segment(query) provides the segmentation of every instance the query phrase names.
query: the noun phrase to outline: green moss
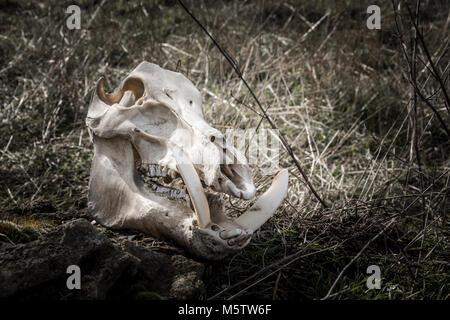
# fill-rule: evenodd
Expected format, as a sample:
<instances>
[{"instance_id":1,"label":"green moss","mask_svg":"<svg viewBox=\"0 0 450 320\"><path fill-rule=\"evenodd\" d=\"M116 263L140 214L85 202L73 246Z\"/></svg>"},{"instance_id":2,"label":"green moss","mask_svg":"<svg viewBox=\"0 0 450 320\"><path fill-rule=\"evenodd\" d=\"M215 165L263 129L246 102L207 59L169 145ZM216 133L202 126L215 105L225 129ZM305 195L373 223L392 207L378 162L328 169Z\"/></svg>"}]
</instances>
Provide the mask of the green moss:
<instances>
[{"instance_id":1,"label":"green moss","mask_svg":"<svg viewBox=\"0 0 450 320\"><path fill-rule=\"evenodd\" d=\"M36 230L31 227L25 226L21 226L17 224L10 221L2 220L0 222L0 241L6 241L11 242L15 244L20 243L24 243L35 240L37 239L40 233Z\"/></svg>"}]
</instances>

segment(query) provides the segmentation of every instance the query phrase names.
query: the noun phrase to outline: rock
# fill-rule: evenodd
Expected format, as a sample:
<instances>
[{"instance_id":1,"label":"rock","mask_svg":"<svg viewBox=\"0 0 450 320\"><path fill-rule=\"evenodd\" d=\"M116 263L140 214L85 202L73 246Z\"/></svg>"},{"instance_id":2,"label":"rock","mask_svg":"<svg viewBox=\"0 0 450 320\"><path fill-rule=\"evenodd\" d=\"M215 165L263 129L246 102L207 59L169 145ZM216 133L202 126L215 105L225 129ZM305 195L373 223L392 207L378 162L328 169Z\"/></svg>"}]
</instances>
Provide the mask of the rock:
<instances>
[{"instance_id":1,"label":"rock","mask_svg":"<svg viewBox=\"0 0 450 320\"><path fill-rule=\"evenodd\" d=\"M0 282L2 286L0 290L0 297L8 297L28 290L24 296L40 298L42 291L51 298L63 297L85 299L104 299L108 290L114 282L124 271L133 272L136 268L138 260L134 257L116 248L108 238L99 232L85 220L80 219L67 223L53 231L34 241L8 248L0 254ZM81 269L81 280L82 286L81 290L68 290L65 281L70 275L65 272L70 265L78 265Z\"/></svg>"},{"instance_id":2,"label":"rock","mask_svg":"<svg viewBox=\"0 0 450 320\"><path fill-rule=\"evenodd\" d=\"M199 296L203 291L203 265L179 255L170 255L139 246L130 241L125 240L120 246L116 244L85 219L79 219L67 223L31 242L23 244L3 246L0 253L0 298L10 297L20 299L108 299L123 298L146 299L153 297L184 299L191 299ZM71 275L65 272L70 265L80 266L81 276L81 289L68 290L66 282Z\"/></svg>"},{"instance_id":3,"label":"rock","mask_svg":"<svg viewBox=\"0 0 450 320\"><path fill-rule=\"evenodd\" d=\"M148 291L159 293L166 297L174 299L194 299L203 293L204 289L204 285L201 278L204 272L204 268L203 264L196 262L181 255L169 255L146 248L138 246L134 243L130 241L125 241L122 246L125 251L140 259L138 269L143 275L142 279L147 279L145 286Z\"/></svg>"}]
</instances>

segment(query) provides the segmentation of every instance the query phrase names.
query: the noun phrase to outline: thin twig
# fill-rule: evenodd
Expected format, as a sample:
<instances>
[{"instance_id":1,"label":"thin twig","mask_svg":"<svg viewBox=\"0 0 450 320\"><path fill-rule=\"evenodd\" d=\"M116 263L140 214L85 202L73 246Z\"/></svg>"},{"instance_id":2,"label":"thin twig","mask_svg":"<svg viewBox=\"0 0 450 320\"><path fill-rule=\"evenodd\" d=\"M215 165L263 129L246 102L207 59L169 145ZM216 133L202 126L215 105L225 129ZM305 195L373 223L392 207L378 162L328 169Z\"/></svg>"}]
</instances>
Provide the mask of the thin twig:
<instances>
[{"instance_id":1,"label":"thin twig","mask_svg":"<svg viewBox=\"0 0 450 320\"><path fill-rule=\"evenodd\" d=\"M234 60L228 52L221 46L217 42L214 38L206 29L202 24L184 4L181 0L177 0L182 7L188 14L200 27L208 36L214 44L230 64L239 77L246 87L257 104L262 113L264 117L268 122L272 129L278 130L280 140L288 153L294 162L294 163L298 169L309 188L325 209L329 207L316 191L310 182L306 174L301 167L299 162L296 157L292 149L288 143L284 136L266 112L266 111L262 106L259 100L247 82L244 78L242 73Z\"/></svg>"},{"instance_id":2,"label":"thin twig","mask_svg":"<svg viewBox=\"0 0 450 320\"><path fill-rule=\"evenodd\" d=\"M448 137L450 138L450 131L441 116L437 110L422 93L421 91L414 82L413 83L409 77L408 80L411 84L417 94L420 98L433 112L436 116L441 125L445 131ZM398 14L397 10L395 6L394 0L392 0L392 4L394 12L394 18L399 39L401 48L406 61L409 67L412 65L408 57L408 55L405 49L405 45L398 21ZM419 35L419 33L416 34Z\"/></svg>"},{"instance_id":3,"label":"thin twig","mask_svg":"<svg viewBox=\"0 0 450 320\"><path fill-rule=\"evenodd\" d=\"M432 59L427 46L425 42L422 34L419 29L418 24L418 20L415 20L411 11L408 4L406 2L405 4L411 20L415 29L416 34L421 43L428 61L433 71L432 73L433 75L439 83L439 84L444 95L447 108L447 111L450 107L450 101L445 85L439 72L435 66Z\"/></svg>"},{"instance_id":4,"label":"thin twig","mask_svg":"<svg viewBox=\"0 0 450 320\"><path fill-rule=\"evenodd\" d=\"M382 234L394 223L395 219L392 219L383 229L368 241L358 253L357 255L353 257L351 261L344 267L330 288L327 294L322 300L325 300L329 298L332 292L340 279L344 273L353 262L356 261L372 242L374 241Z\"/></svg>"}]
</instances>

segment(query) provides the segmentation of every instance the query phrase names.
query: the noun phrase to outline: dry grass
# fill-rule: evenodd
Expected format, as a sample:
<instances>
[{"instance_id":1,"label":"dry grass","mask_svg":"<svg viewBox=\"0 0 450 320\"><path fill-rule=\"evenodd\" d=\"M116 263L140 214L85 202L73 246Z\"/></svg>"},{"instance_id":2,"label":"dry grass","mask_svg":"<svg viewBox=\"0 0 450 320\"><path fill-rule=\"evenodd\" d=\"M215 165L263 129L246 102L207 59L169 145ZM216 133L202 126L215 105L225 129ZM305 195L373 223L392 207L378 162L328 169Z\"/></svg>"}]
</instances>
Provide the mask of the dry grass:
<instances>
[{"instance_id":1,"label":"dry grass","mask_svg":"<svg viewBox=\"0 0 450 320\"><path fill-rule=\"evenodd\" d=\"M304 3L268 1L235 2L186 1L197 17L234 58L270 116L287 139L316 190L332 206L325 210L309 191L289 156L283 152L280 165L290 170L289 195L276 216L258 232L250 246L224 263L209 265L206 298L329 299L449 299L449 243L448 238L449 139L431 110L420 100L413 105L414 97L409 83L408 68L397 38L392 6L387 2L382 5L382 31L372 31L365 28L366 9L370 1L352 2L348 1ZM2 1L0 13L0 94L2 123L0 129L0 196L1 218L12 218L33 215L58 222L86 215L88 175L92 149L84 123L91 87L102 74L107 76L111 88L142 60L154 62L166 68L180 71L190 78L203 93L207 120L218 129L268 127L254 111L255 103L225 59L189 17L173 1L126 2L107 3L93 15L100 2L80 1L83 29L70 31L65 28L65 9L70 2L52 1L45 5L29 2ZM429 50L448 88L449 60L449 6L447 1L423 1L420 21ZM417 53L417 81L448 125L450 117L438 82L420 60L427 61L420 47ZM382 268L382 290L368 290L366 268L375 264ZM412 33L407 14L402 5L402 32L407 44ZM254 168L255 183L262 192L271 179ZM246 207L249 203L233 202L235 206Z\"/></svg>"}]
</instances>

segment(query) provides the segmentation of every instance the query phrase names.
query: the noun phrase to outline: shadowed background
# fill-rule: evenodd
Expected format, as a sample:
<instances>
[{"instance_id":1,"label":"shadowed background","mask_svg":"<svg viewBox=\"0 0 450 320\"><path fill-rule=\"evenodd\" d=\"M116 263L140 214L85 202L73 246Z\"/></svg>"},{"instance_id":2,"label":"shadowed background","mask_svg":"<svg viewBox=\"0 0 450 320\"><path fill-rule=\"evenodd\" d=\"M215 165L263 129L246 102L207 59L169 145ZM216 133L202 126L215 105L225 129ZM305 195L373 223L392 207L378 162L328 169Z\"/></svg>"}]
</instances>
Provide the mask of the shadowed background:
<instances>
[{"instance_id":1,"label":"shadowed background","mask_svg":"<svg viewBox=\"0 0 450 320\"><path fill-rule=\"evenodd\" d=\"M337 299L449 299L449 230L448 225L449 139L444 126L450 127L450 114L442 86L448 91L450 6L448 1L422 1L418 19L425 46L418 39L405 4L416 14L416 1L396 3L397 23L391 1L289 1L185 1L186 5L234 59L270 117L285 136L312 184L330 208L324 209L308 189L289 155L282 149L279 165L290 169L289 195L274 217L257 232L249 246L238 254L218 264L207 264L205 298ZM69 30L66 26L66 9L71 1L11 1L0 0L0 233L15 243L26 242L64 222L80 217L87 217L87 193L92 147L84 122L92 89L96 80L105 75L111 92L140 61L146 60L185 74L203 94L206 121L223 132L230 128L268 128L246 88L211 41L175 1L75 1L81 9L81 30ZM366 268L371 265L380 265L383 287L379 290L366 290ZM381 7L381 30L368 30L366 8L374 3ZM273 177L262 175L256 166L253 172L259 194L267 188ZM233 200L226 203L231 214L243 213L252 203ZM12 221L27 231L17 235L3 221ZM171 247L170 243L139 235L156 246ZM415 95L412 84L416 83L426 101ZM120 233L104 230L109 237L118 238ZM427 59L427 51L431 57L436 73Z\"/></svg>"}]
</instances>

